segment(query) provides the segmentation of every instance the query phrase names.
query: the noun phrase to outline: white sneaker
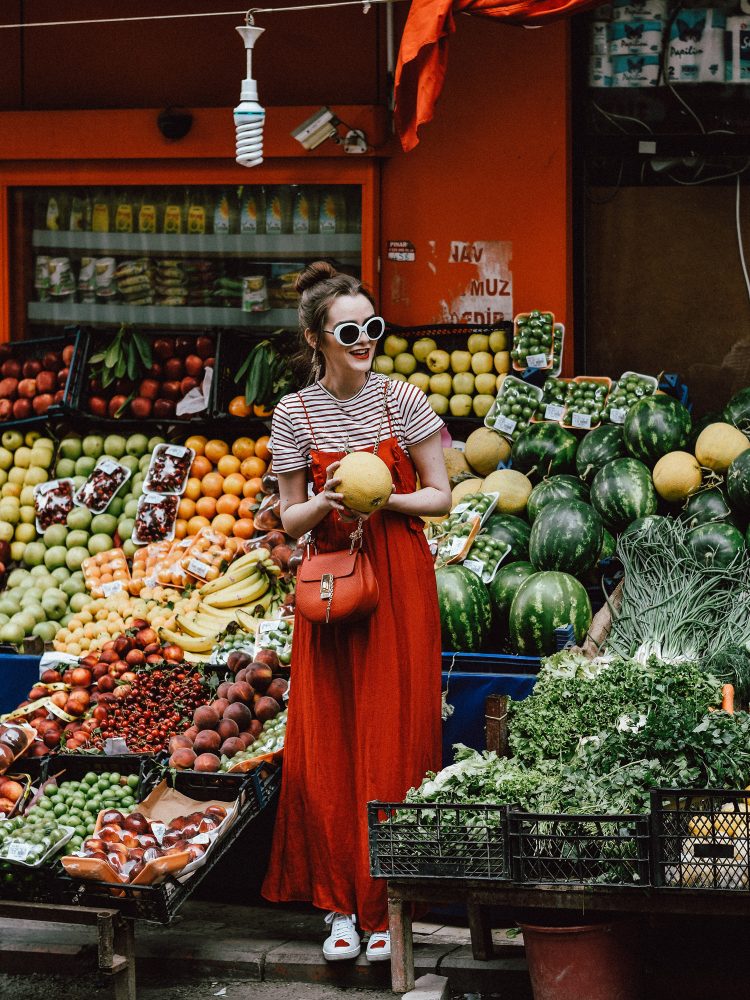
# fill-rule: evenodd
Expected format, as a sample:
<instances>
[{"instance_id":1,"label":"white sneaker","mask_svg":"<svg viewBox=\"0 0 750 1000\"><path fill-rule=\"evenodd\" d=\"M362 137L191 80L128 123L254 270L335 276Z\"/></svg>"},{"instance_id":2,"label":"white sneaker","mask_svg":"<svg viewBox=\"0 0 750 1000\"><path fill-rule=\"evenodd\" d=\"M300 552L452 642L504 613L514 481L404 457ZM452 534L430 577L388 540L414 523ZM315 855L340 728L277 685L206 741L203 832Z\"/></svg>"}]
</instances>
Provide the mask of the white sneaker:
<instances>
[{"instance_id":1,"label":"white sneaker","mask_svg":"<svg viewBox=\"0 0 750 1000\"><path fill-rule=\"evenodd\" d=\"M361 946L360 937L355 928L355 915L347 915L331 911L325 918L325 923L331 926L331 932L328 938L323 942L323 956L328 961L345 960L355 958L360 954Z\"/></svg>"},{"instance_id":2,"label":"white sneaker","mask_svg":"<svg viewBox=\"0 0 750 1000\"><path fill-rule=\"evenodd\" d=\"M391 954L390 934L387 930L386 932L377 932L370 935L366 950L366 959L371 962L385 961L390 960Z\"/></svg>"}]
</instances>

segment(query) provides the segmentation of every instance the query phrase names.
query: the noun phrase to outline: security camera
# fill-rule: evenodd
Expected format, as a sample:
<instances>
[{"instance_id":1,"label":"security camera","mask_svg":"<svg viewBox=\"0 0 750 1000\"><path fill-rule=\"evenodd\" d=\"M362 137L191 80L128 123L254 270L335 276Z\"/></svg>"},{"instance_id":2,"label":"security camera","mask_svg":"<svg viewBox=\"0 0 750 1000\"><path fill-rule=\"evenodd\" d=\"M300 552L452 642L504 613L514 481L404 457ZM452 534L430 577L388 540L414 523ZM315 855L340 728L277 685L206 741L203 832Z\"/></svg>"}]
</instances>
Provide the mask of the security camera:
<instances>
[{"instance_id":1,"label":"security camera","mask_svg":"<svg viewBox=\"0 0 750 1000\"><path fill-rule=\"evenodd\" d=\"M157 118L157 125L164 138L172 141L181 139L187 135L192 127L193 117L191 113L187 111L170 107L162 111Z\"/></svg>"},{"instance_id":2,"label":"security camera","mask_svg":"<svg viewBox=\"0 0 750 1000\"><path fill-rule=\"evenodd\" d=\"M290 133L305 149L311 150L323 143L326 139L331 138L335 141L340 141L336 127L340 122L328 107L323 107Z\"/></svg>"}]
</instances>

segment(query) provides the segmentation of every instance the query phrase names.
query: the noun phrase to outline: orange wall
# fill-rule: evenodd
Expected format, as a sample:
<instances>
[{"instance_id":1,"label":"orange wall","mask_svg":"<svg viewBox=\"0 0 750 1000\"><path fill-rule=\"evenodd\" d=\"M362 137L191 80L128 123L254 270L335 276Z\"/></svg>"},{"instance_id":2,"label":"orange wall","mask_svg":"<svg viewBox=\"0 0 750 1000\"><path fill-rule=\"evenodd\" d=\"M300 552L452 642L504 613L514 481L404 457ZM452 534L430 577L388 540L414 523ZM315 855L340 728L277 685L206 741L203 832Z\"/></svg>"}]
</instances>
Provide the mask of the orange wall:
<instances>
[{"instance_id":1,"label":"orange wall","mask_svg":"<svg viewBox=\"0 0 750 1000\"><path fill-rule=\"evenodd\" d=\"M412 153L396 156L384 164L382 191L382 297L384 313L395 322L441 322L440 301L460 293L477 273L476 266L447 264L450 241L510 241L512 247L513 308L518 311L541 306L570 321L568 170L568 28L565 22L530 31L474 17L457 17L457 30L450 42L448 76L433 121L422 128L420 143ZM410 240L416 247L414 263L393 263L386 256L387 240Z\"/></svg>"}]
</instances>

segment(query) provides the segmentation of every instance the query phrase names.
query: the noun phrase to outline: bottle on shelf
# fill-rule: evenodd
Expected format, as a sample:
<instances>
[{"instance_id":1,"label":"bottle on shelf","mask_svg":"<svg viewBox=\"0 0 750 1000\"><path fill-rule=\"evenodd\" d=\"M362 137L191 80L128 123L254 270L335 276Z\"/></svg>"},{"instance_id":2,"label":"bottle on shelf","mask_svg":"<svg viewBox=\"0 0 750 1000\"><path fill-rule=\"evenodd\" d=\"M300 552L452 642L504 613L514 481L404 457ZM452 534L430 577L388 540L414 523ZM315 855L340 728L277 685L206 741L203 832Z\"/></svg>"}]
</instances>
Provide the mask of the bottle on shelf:
<instances>
[{"instance_id":1,"label":"bottle on shelf","mask_svg":"<svg viewBox=\"0 0 750 1000\"><path fill-rule=\"evenodd\" d=\"M235 234L239 232L238 198L236 190L229 188L222 188L217 191L213 204L212 221L213 234L218 235L224 235Z\"/></svg>"},{"instance_id":2,"label":"bottle on shelf","mask_svg":"<svg viewBox=\"0 0 750 1000\"><path fill-rule=\"evenodd\" d=\"M331 188L321 191L318 216L318 232L323 234L346 233L346 208L341 188Z\"/></svg>"},{"instance_id":3,"label":"bottle on shelf","mask_svg":"<svg viewBox=\"0 0 750 1000\"><path fill-rule=\"evenodd\" d=\"M84 204L81 191L73 190L70 195L68 214L68 230L72 232L80 232L85 230Z\"/></svg>"},{"instance_id":4,"label":"bottle on shelf","mask_svg":"<svg viewBox=\"0 0 750 1000\"><path fill-rule=\"evenodd\" d=\"M204 235L208 232L209 214L207 206L206 192L200 189L193 188L187 192L186 201L186 227L188 235Z\"/></svg>"},{"instance_id":5,"label":"bottle on shelf","mask_svg":"<svg viewBox=\"0 0 750 1000\"><path fill-rule=\"evenodd\" d=\"M94 193L92 200L92 215L91 228L93 232L99 232L108 233L112 231L112 211L109 197L103 190L97 189Z\"/></svg>"},{"instance_id":6,"label":"bottle on shelf","mask_svg":"<svg viewBox=\"0 0 750 1000\"><path fill-rule=\"evenodd\" d=\"M317 231L317 214L315 210L315 197L312 189L308 188L295 186L293 189L292 230L293 234L310 234Z\"/></svg>"},{"instance_id":7,"label":"bottle on shelf","mask_svg":"<svg viewBox=\"0 0 750 1000\"><path fill-rule=\"evenodd\" d=\"M122 190L115 195L114 204L114 231L118 233L130 233L134 232L134 209L131 196L130 191L126 190Z\"/></svg>"},{"instance_id":8,"label":"bottle on shelf","mask_svg":"<svg viewBox=\"0 0 750 1000\"><path fill-rule=\"evenodd\" d=\"M64 230L67 224L66 214L67 202L67 198L63 189L51 189L47 198L46 209L45 228L50 231L57 231Z\"/></svg>"},{"instance_id":9,"label":"bottle on shelf","mask_svg":"<svg viewBox=\"0 0 750 1000\"><path fill-rule=\"evenodd\" d=\"M81 194L82 210L82 223L83 231L90 232L92 228L92 215L93 205L90 191L85 188Z\"/></svg>"},{"instance_id":10,"label":"bottle on shelf","mask_svg":"<svg viewBox=\"0 0 750 1000\"><path fill-rule=\"evenodd\" d=\"M266 199L263 187L253 186L245 186L241 189L240 202L240 233L245 234L261 234L266 232Z\"/></svg>"},{"instance_id":11,"label":"bottle on shelf","mask_svg":"<svg viewBox=\"0 0 750 1000\"><path fill-rule=\"evenodd\" d=\"M158 221L159 217L157 200L155 190L143 189L137 204L137 218L136 223L138 233L155 234L158 230Z\"/></svg>"},{"instance_id":12,"label":"bottle on shelf","mask_svg":"<svg viewBox=\"0 0 750 1000\"><path fill-rule=\"evenodd\" d=\"M185 228L185 202L179 191L171 191L167 192L163 216L163 233L172 235L183 233Z\"/></svg>"}]
</instances>

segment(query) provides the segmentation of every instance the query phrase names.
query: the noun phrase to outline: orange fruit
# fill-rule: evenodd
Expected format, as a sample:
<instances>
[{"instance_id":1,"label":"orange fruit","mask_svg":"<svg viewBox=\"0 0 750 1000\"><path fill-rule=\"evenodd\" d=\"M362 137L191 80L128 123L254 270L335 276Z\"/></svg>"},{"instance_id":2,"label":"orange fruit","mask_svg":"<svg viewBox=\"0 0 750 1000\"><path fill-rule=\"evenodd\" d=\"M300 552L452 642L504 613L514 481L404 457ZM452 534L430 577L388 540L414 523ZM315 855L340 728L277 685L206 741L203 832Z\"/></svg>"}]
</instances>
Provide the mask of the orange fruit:
<instances>
[{"instance_id":1,"label":"orange fruit","mask_svg":"<svg viewBox=\"0 0 750 1000\"><path fill-rule=\"evenodd\" d=\"M242 461L245 459L254 455L255 449L255 442L250 437L241 437L234 441L231 448L232 454Z\"/></svg>"},{"instance_id":2,"label":"orange fruit","mask_svg":"<svg viewBox=\"0 0 750 1000\"><path fill-rule=\"evenodd\" d=\"M264 460L256 456L246 459L242 464L242 469L243 475L247 478L260 477L266 472L267 464Z\"/></svg>"},{"instance_id":3,"label":"orange fruit","mask_svg":"<svg viewBox=\"0 0 750 1000\"><path fill-rule=\"evenodd\" d=\"M226 442L218 439L212 439L206 443L204 454L206 458L210 460L215 465L221 458L229 453L229 447Z\"/></svg>"},{"instance_id":4,"label":"orange fruit","mask_svg":"<svg viewBox=\"0 0 750 1000\"><path fill-rule=\"evenodd\" d=\"M195 513L201 517L210 519L214 517L216 513L217 505L216 501L213 497L205 496L199 499L195 505Z\"/></svg>"},{"instance_id":5,"label":"orange fruit","mask_svg":"<svg viewBox=\"0 0 750 1000\"><path fill-rule=\"evenodd\" d=\"M201 480L213 470L213 464L206 456L197 456L194 460L191 467L191 476Z\"/></svg>"},{"instance_id":6,"label":"orange fruit","mask_svg":"<svg viewBox=\"0 0 750 1000\"><path fill-rule=\"evenodd\" d=\"M247 417L251 415L251 410L246 401L244 396L236 396L229 402L228 409L229 414L235 417Z\"/></svg>"},{"instance_id":7,"label":"orange fruit","mask_svg":"<svg viewBox=\"0 0 750 1000\"><path fill-rule=\"evenodd\" d=\"M265 461L270 461L271 454L268 446L270 439L270 435L265 435L257 438L255 445L255 455Z\"/></svg>"},{"instance_id":8,"label":"orange fruit","mask_svg":"<svg viewBox=\"0 0 750 1000\"><path fill-rule=\"evenodd\" d=\"M243 492L243 488L245 484L245 478L237 472L226 477L223 482L223 487L224 493L233 495L237 497L241 497Z\"/></svg>"},{"instance_id":9,"label":"orange fruit","mask_svg":"<svg viewBox=\"0 0 750 1000\"><path fill-rule=\"evenodd\" d=\"M217 470L223 477L240 471L241 462L240 459L233 455L225 455L217 462Z\"/></svg>"},{"instance_id":10,"label":"orange fruit","mask_svg":"<svg viewBox=\"0 0 750 1000\"><path fill-rule=\"evenodd\" d=\"M210 522L205 516L195 516L187 522L187 534L191 536L196 535L201 528L210 526Z\"/></svg>"},{"instance_id":11,"label":"orange fruit","mask_svg":"<svg viewBox=\"0 0 750 1000\"><path fill-rule=\"evenodd\" d=\"M201 485L201 480L195 476L188 479L184 493L185 497L193 501L199 499L202 494Z\"/></svg>"},{"instance_id":12,"label":"orange fruit","mask_svg":"<svg viewBox=\"0 0 750 1000\"><path fill-rule=\"evenodd\" d=\"M214 517L211 523L213 528L217 531L227 536L232 536L235 519L231 514L219 514Z\"/></svg>"},{"instance_id":13,"label":"orange fruit","mask_svg":"<svg viewBox=\"0 0 750 1000\"><path fill-rule=\"evenodd\" d=\"M177 519L175 523L175 539L180 540L184 538L187 534L188 526L188 522L183 519Z\"/></svg>"},{"instance_id":14,"label":"orange fruit","mask_svg":"<svg viewBox=\"0 0 750 1000\"><path fill-rule=\"evenodd\" d=\"M237 512L237 516L241 519L253 518L257 505L254 500L248 499L243 499L239 504Z\"/></svg>"},{"instance_id":15,"label":"orange fruit","mask_svg":"<svg viewBox=\"0 0 750 1000\"><path fill-rule=\"evenodd\" d=\"M247 498L255 498L259 492L261 492L262 485L260 477L255 477L247 480L243 489L243 496Z\"/></svg>"},{"instance_id":16,"label":"orange fruit","mask_svg":"<svg viewBox=\"0 0 750 1000\"><path fill-rule=\"evenodd\" d=\"M241 501L237 496L225 494L219 498L216 504L216 510L219 515L225 514L230 515L235 515L240 505Z\"/></svg>"},{"instance_id":17,"label":"orange fruit","mask_svg":"<svg viewBox=\"0 0 750 1000\"><path fill-rule=\"evenodd\" d=\"M194 435L187 438L185 442L185 446L194 450L197 456L203 456L205 445L207 441L207 437L200 435Z\"/></svg>"},{"instance_id":18,"label":"orange fruit","mask_svg":"<svg viewBox=\"0 0 750 1000\"><path fill-rule=\"evenodd\" d=\"M191 499L186 497L181 499L178 508L178 517L187 521L196 514L196 503Z\"/></svg>"},{"instance_id":19,"label":"orange fruit","mask_svg":"<svg viewBox=\"0 0 750 1000\"><path fill-rule=\"evenodd\" d=\"M247 539L251 538L254 532L254 523L252 518L244 517L235 521L233 528L233 532L234 536L243 539Z\"/></svg>"},{"instance_id":20,"label":"orange fruit","mask_svg":"<svg viewBox=\"0 0 750 1000\"><path fill-rule=\"evenodd\" d=\"M202 492L204 497L212 497L217 499L225 492L224 485L224 478L218 472L211 472L202 479L201 486Z\"/></svg>"}]
</instances>

